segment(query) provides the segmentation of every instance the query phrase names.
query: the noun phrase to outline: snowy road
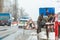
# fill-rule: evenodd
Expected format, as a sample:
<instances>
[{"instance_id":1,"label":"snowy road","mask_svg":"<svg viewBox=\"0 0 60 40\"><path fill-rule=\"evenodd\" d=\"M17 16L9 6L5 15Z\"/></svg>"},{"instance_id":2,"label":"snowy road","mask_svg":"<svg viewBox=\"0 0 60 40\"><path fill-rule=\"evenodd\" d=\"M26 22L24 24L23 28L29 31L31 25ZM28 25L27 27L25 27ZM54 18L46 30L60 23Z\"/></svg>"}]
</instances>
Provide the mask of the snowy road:
<instances>
[{"instance_id":1,"label":"snowy road","mask_svg":"<svg viewBox=\"0 0 60 40\"><path fill-rule=\"evenodd\" d=\"M33 36L30 34L34 31L30 30L27 30L19 29L16 33L12 34L9 36L8 36L2 40L37 40L37 36ZM35 33L36 35L36 32Z\"/></svg>"},{"instance_id":2,"label":"snowy road","mask_svg":"<svg viewBox=\"0 0 60 40\"><path fill-rule=\"evenodd\" d=\"M26 29L16 28L16 27L13 27L9 29L13 29L13 31L11 31L11 32L14 32L14 33L13 33L8 36L2 39L2 40L37 40L37 33L36 33L36 30L25 30ZM42 31L40 34L41 37L45 35L46 38L46 34L45 31ZM54 39L52 39L55 36L53 35L54 33L50 33L50 37L51 37L50 39L54 40ZM17 31L15 31L17 29ZM41 35L43 35L41 36ZM8 29L8 28L7 28ZM10 31L9 32L10 32ZM15 32L14 31L15 31ZM8 32L7 32L8 33ZM53 36L52 35L53 35Z\"/></svg>"}]
</instances>

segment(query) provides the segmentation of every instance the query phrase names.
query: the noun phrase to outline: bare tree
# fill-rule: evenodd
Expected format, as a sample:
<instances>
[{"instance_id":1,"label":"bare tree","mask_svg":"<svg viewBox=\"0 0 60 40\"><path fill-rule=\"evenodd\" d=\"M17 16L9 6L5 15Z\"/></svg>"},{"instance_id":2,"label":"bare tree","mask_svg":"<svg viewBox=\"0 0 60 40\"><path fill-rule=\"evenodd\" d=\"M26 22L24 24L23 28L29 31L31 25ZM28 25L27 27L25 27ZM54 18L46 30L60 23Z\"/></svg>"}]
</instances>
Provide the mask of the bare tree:
<instances>
[{"instance_id":1,"label":"bare tree","mask_svg":"<svg viewBox=\"0 0 60 40\"><path fill-rule=\"evenodd\" d=\"M23 16L24 15L24 11L25 11L22 7L20 10L20 16Z\"/></svg>"},{"instance_id":2,"label":"bare tree","mask_svg":"<svg viewBox=\"0 0 60 40\"><path fill-rule=\"evenodd\" d=\"M14 21L17 21L17 9L15 4L13 7L13 13Z\"/></svg>"}]
</instances>

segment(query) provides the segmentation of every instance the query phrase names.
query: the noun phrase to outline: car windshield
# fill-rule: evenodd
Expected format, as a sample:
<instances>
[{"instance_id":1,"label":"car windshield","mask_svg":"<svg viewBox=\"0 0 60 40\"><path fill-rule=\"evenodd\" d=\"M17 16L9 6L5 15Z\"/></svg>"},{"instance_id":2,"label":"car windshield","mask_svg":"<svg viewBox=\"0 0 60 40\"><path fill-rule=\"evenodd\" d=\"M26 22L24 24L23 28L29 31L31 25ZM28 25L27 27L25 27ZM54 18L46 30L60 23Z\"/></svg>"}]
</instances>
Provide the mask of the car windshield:
<instances>
[{"instance_id":1,"label":"car windshield","mask_svg":"<svg viewBox=\"0 0 60 40\"><path fill-rule=\"evenodd\" d=\"M19 20L22 22L27 22L27 20Z\"/></svg>"},{"instance_id":2,"label":"car windshield","mask_svg":"<svg viewBox=\"0 0 60 40\"><path fill-rule=\"evenodd\" d=\"M0 16L0 20L8 20L9 18L9 16Z\"/></svg>"}]
</instances>

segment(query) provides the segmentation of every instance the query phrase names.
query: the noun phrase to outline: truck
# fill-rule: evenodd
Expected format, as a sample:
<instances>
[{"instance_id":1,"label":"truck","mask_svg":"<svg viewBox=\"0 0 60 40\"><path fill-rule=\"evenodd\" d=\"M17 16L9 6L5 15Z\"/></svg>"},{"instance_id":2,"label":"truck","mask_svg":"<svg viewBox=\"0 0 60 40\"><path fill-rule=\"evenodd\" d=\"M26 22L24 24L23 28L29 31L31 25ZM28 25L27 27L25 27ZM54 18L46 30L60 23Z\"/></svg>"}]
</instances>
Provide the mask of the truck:
<instances>
[{"instance_id":1,"label":"truck","mask_svg":"<svg viewBox=\"0 0 60 40\"><path fill-rule=\"evenodd\" d=\"M0 13L0 26L5 26L3 25L11 26L11 14L9 13Z\"/></svg>"}]
</instances>

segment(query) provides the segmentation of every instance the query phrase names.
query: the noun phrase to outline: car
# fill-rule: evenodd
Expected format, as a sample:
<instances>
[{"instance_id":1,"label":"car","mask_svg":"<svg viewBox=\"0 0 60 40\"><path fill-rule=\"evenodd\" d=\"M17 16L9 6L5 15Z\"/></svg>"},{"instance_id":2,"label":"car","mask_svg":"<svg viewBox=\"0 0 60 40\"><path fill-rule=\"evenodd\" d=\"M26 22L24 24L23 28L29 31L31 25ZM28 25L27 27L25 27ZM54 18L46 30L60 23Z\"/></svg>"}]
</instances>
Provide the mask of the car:
<instances>
[{"instance_id":1,"label":"car","mask_svg":"<svg viewBox=\"0 0 60 40\"><path fill-rule=\"evenodd\" d=\"M24 17L19 18L19 25L18 23L19 29L21 26L21 28L25 26L25 24L30 18L26 16L22 16Z\"/></svg>"}]
</instances>

